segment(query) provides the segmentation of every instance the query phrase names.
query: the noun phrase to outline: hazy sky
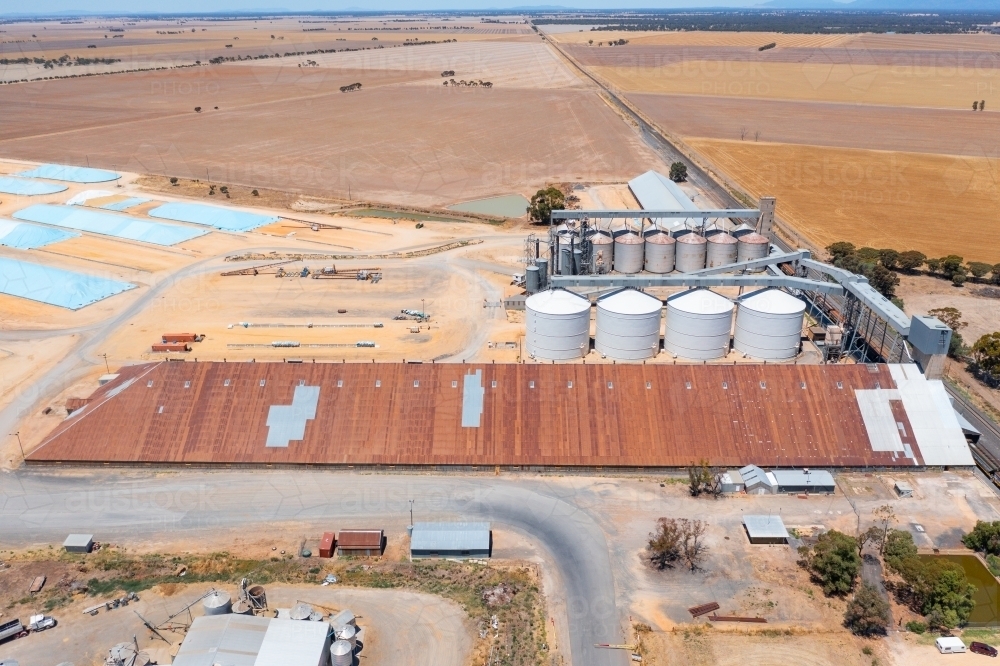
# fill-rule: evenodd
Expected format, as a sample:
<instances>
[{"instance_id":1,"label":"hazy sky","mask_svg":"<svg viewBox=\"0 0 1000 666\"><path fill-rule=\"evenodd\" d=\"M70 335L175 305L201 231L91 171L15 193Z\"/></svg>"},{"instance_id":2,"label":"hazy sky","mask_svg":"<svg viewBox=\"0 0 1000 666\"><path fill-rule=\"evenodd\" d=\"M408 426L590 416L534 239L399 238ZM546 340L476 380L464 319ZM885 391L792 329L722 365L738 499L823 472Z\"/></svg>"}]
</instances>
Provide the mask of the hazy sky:
<instances>
[{"instance_id":1,"label":"hazy sky","mask_svg":"<svg viewBox=\"0 0 1000 666\"><path fill-rule=\"evenodd\" d=\"M393 10L486 9L534 6L561 6L584 9L629 8L657 8L743 6L758 4L761 0L613 0L574 0L572 2L517 0L270 0L15 0L0 1L0 14L34 14L81 11L90 12L164 12L177 13L188 12L281 10L298 11L322 10L333 11L348 9Z\"/></svg>"}]
</instances>

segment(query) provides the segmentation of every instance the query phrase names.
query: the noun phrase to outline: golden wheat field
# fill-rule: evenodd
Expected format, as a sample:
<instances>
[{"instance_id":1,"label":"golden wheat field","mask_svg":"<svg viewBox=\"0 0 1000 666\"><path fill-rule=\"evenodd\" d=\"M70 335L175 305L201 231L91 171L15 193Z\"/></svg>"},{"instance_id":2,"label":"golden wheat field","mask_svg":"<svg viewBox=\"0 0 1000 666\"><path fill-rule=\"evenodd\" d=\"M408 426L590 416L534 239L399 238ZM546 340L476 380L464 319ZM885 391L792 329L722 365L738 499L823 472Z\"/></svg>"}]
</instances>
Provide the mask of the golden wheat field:
<instances>
[{"instance_id":1,"label":"golden wheat field","mask_svg":"<svg viewBox=\"0 0 1000 666\"><path fill-rule=\"evenodd\" d=\"M628 31L598 30L594 31L584 28L582 32L570 32L551 34L552 39L565 44L585 44L592 40L594 44L625 39L631 44L644 45L713 46L732 46L757 47L773 42L779 47L818 48L841 45L854 39L854 35L789 34L765 32L733 32L687 31L660 32L656 31Z\"/></svg>"},{"instance_id":2,"label":"golden wheat field","mask_svg":"<svg viewBox=\"0 0 1000 666\"><path fill-rule=\"evenodd\" d=\"M778 216L822 247L839 240L877 247L890 247L901 251L915 249L933 257L956 253L968 260L1000 263L997 226L1000 221L1000 160L993 159L740 141L691 139L685 141L710 163L728 175L753 196L775 195L778 202Z\"/></svg>"},{"instance_id":3,"label":"golden wheat field","mask_svg":"<svg viewBox=\"0 0 1000 666\"><path fill-rule=\"evenodd\" d=\"M954 109L971 109L972 101L991 97L993 91L1000 88L1000 69L977 67L914 67L910 66L832 63L819 55L802 63L729 60L686 60L657 67L599 66L590 69L614 86L626 92L662 93L763 99L866 104Z\"/></svg>"}]
</instances>

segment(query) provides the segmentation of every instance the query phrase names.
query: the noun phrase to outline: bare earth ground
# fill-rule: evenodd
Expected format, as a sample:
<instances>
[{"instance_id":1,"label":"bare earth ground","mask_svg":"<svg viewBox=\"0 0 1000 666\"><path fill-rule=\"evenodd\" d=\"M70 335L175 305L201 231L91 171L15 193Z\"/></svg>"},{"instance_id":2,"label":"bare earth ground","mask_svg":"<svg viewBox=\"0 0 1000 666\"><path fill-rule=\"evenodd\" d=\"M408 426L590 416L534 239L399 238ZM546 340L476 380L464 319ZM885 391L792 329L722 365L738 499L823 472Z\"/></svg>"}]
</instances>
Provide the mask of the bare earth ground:
<instances>
[{"instance_id":1,"label":"bare earth ground","mask_svg":"<svg viewBox=\"0 0 1000 666\"><path fill-rule=\"evenodd\" d=\"M757 132L761 141L875 150L884 150L984 157L1000 154L1000 141L988 128L993 127L995 115L962 110L917 109L901 107L751 99L735 96L664 95L631 93L626 96L651 119L679 136L739 140L743 131L745 141L753 141ZM864 132L857 131L857 127L866 127Z\"/></svg>"},{"instance_id":2,"label":"bare earth ground","mask_svg":"<svg viewBox=\"0 0 1000 666\"><path fill-rule=\"evenodd\" d=\"M359 617L358 623L366 632L362 663L463 666L468 663L473 641L468 617L456 603L433 595L397 590L371 590L299 585L271 585L266 588L270 606L289 608L299 599L339 609L349 608ZM140 601L123 608L100 612L97 616L82 615L82 609L100 602L93 597L84 597L58 612L59 624L55 629L4 644L4 656L29 664L57 663L53 660L68 660L81 666L102 664L109 648L119 642L128 642L137 634L140 647L164 664L176 653L183 635L170 632L163 633L173 643L169 646L153 637L144 627L135 611L157 624L204 594L210 585L171 585L140 592ZM195 617L203 614L199 603L193 610ZM231 596L236 591L223 586ZM58 578L50 574L51 583Z\"/></svg>"},{"instance_id":3,"label":"bare earth ground","mask_svg":"<svg viewBox=\"0 0 1000 666\"><path fill-rule=\"evenodd\" d=\"M983 222L995 217L1000 194L996 177L1000 162L992 159L844 149L784 144L690 139L686 142L715 166L731 176L754 197L770 193L778 198L778 215L821 247L843 239L859 244L903 250L917 249L932 257L956 253L968 259L996 263L1000 258L994 245L985 240Z\"/></svg>"},{"instance_id":4,"label":"bare earth ground","mask_svg":"<svg viewBox=\"0 0 1000 666\"><path fill-rule=\"evenodd\" d=\"M955 307L962 313L962 319L968 326L959 330L967 344L971 345L982 335L1000 330L1000 300L976 295L976 291L981 285L968 283L961 288L954 287L949 281L922 275L901 275L897 293L906 305L906 314L926 314L929 310L942 307Z\"/></svg>"}]
</instances>

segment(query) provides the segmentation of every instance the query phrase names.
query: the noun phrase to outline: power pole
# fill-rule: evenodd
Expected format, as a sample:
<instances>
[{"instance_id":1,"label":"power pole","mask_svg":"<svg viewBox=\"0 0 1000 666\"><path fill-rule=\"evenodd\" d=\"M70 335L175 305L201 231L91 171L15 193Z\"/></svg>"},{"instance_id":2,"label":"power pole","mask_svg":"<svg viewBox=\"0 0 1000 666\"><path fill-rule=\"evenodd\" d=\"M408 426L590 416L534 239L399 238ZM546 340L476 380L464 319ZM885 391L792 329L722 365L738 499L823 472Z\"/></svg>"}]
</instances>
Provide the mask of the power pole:
<instances>
[{"instance_id":1,"label":"power pole","mask_svg":"<svg viewBox=\"0 0 1000 666\"><path fill-rule=\"evenodd\" d=\"M19 444L19 447L22 454L22 461L25 461L26 458L24 453L23 448L22 442L19 435L19 431L10 434L16 437ZM411 517L412 515L412 499L411 501ZM411 522L412 524L412 517Z\"/></svg>"}]
</instances>

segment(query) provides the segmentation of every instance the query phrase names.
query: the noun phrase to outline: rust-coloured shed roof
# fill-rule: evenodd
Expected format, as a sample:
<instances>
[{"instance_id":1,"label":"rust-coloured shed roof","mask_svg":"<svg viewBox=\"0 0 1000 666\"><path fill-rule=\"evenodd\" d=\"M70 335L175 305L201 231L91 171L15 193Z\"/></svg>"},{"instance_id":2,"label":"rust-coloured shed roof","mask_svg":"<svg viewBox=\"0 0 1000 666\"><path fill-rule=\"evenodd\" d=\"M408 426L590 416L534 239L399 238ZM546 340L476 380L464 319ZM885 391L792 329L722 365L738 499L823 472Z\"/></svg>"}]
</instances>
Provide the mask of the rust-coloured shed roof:
<instances>
[{"instance_id":1,"label":"rust-coloured shed roof","mask_svg":"<svg viewBox=\"0 0 1000 666\"><path fill-rule=\"evenodd\" d=\"M87 405L60 424L28 458L28 462L80 462L202 464L446 465L680 467L705 459L719 466L882 466L923 464L919 447L912 442L913 458L873 449L853 389L895 388L888 366L844 365L740 365L328 364L165 362L124 367L116 380L98 389ZM910 432L905 410L899 410L898 421ZM269 429L281 427L281 436L269 438Z\"/></svg>"},{"instance_id":2,"label":"rust-coloured shed roof","mask_svg":"<svg viewBox=\"0 0 1000 666\"><path fill-rule=\"evenodd\" d=\"M365 549L380 548L382 543L383 535L383 530L341 530L338 536L338 547L345 549Z\"/></svg>"}]
</instances>

